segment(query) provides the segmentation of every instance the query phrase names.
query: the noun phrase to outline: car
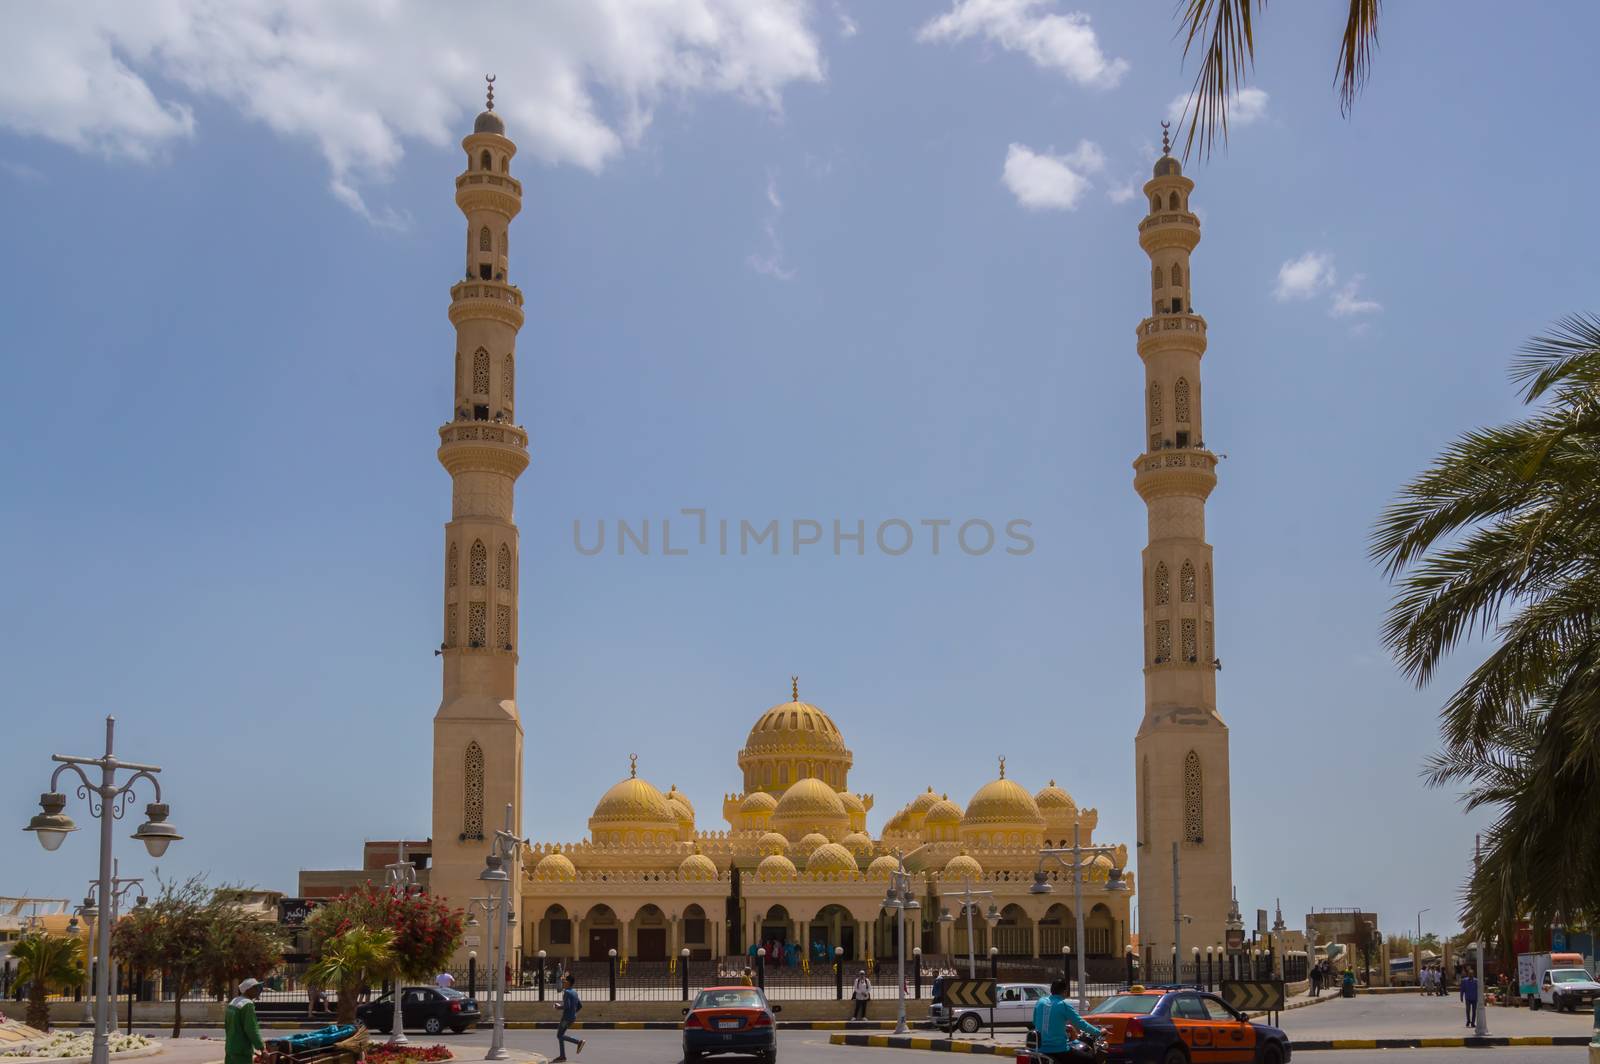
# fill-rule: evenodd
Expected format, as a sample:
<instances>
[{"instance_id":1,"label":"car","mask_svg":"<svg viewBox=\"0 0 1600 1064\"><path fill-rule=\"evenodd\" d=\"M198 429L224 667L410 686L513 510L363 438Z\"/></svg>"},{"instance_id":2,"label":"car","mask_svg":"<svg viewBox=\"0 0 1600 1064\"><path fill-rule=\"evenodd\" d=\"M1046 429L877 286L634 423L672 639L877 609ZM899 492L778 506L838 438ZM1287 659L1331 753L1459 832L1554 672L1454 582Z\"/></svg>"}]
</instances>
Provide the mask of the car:
<instances>
[{"instance_id":1,"label":"car","mask_svg":"<svg viewBox=\"0 0 1600 1064\"><path fill-rule=\"evenodd\" d=\"M1217 996L1197 987L1146 988L1137 986L1112 994L1093 1007L1085 1018L1106 1033L1108 1060L1133 1064L1287 1064L1291 1056L1288 1036L1279 1028L1252 1022Z\"/></svg>"},{"instance_id":2,"label":"car","mask_svg":"<svg viewBox=\"0 0 1600 1064\"><path fill-rule=\"evenodd\" d=\"M993 1011L992 1022L995 1027L1025 1027L1031 1025L1035 1004L1049 992L1048 984L1022 983L998 983L996 987L996 1005ZM934 982L933 1001L930 1007L930 1022L936 1027L946 1032L958 1029L965 1033L973 1033L991 1024L991 1009L966 1006L951 1006L945 1000L944 991L951 977L941 977Z\"/></svg>"},{"instance_id":3,"label":"car","mask_svg":"<svg viewBox=\"0 0 1600 1064\"><path fill-rule=\"evenodd\" d=\"M1529 1003L1534 1010L1547 1005L1559 1011L1576 1011L1578 1007L1591 1005L1600 995L1600 983L1583 967L1549 968L1544 972L1538 991Z\"/></svg>"},{"instance_id":4,"label":"car","mask_svg":"<svg viewBox=\"0 0 1600 1064\"><path fill-rule=\"evenodd\" d=\"M772 1064L778 1059L775 1016L782 1006L770 1004L761 990L748 986L724 986L703 988L684 1012L682 1028L682 1056L686 1064L711 1054L734 1053L753 1055L766 1064Z\"/></svg>"},{"instance_id":5,"label":"car","mask_svg":"<svg viewBox=\"0 0 1600 1064\"><path fill-rule=\"evenodd\" d=\"M475 999L452 988L429 986L410 986L402 988L401 1018L405 1028L421 1028L429 1034L438 1034L447 1028L458 1034L477 1024L480 1017L479 1006ZM371 1029L387 1033L393 1030L393 1000L391 994L385 994L373 1001L357 1007L357 1019Z\"/></svg>"}]
</instances>

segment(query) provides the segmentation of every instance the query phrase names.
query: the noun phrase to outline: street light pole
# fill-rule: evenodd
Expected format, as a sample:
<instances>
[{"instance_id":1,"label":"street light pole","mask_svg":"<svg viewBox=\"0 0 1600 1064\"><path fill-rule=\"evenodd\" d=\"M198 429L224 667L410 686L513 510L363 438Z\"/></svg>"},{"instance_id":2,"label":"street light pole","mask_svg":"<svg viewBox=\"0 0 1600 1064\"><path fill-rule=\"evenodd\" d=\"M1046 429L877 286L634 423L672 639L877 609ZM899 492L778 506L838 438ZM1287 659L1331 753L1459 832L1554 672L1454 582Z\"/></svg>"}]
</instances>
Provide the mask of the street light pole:
<instances>
[{"instance_id":1,"label":"street light pole","mask_svg":"<svg viewBox=\"0 0 1600 1064\"><path fill-rule=\"evenodd\" d=\"M897 990L898 1008L896 1034L908 1033L905 992L905 915L907 911L920 911L921 906L911 891L912 879L898 850L894 855L898 865L890 877L890 883L884 905L897 911L898 925L897 965L899 984Z\"/></svg>"},{"instance_id":2,"label":"street light pole","mask_svg":"<svg viewBox=\"0 0 1600 1064\"><path fill-rule=\"evenodd\" d=\"M1485 971L1484 950L1484 933L1481 928L1477 937L1477 977L1476 1035L1481 1038L1488 1036L1488 1028L1486 1016L1487 994L1484 984ZM1481 835L1475 835L1474 871L1476 876L1481 857Z\"/></svg>"},{"instance_id":3,"label":"street light pole","mask_svg":"<svg viewBox=\"0 0 1600 1064\"><path fill-rule=\"evenodd\" d=\"M491 1045L486 1055L485 1060L506 1060L509 1056L504 1044L504 1017L509 930L512 920L510 891L518 853L523 842L513 831L514 807L508 802L505 814L505 828L495 832L485 868L478 879L491 885L498 884L498 899L491 894L486 907L498 909L490 936L491 942L496 942L494 970L496 1005ZM512 872L506 870L507 863L511 866Z\"/></svg>"},{"instance_id":4,"label":"street light pole","mask_svg":"<svg viewBox=\"0 0 1600 1064\"><path fill-rule=\"evenodd\" d=\"M973 898L993 895L992 890L973 890L970 880L963 880L963 890L959 892L942 893L941 898L962 898L966 921L969 967L969 980L976 980L974 943ZM941 922L950 923L954 919L946 910L939 918Z\"/></svg>"},{"instance_id":5,"label":"street light pole","mask_svg":"<svg viewBox=\"0 0 1600 1064\"><path fill-rule=\"evenodd\" d=\"M388 885L400 900L406 898L417 880L415 866L406 860L406 843L401 839L398 843L397 861L385 868ZM401 979L396 975L394 989L392 1035L389 1044L406 1046L409 1042L404 1032Z\"/></svg>"},{"instance_id":6,"label":"street light pole","mask_svg":"<svg viewBox=\"0 0 1600 1064\"><path fill-rule=\"evenodd\" d=\"M88 799L91 815L100 820L98 895L103 900L111 897L113 876L112 831L114 821L124 816L135 783L142 779L150 784L156 799L146 807L147 820L131 836L143 842L152 858L161 858L169 844L182 838L167 820L170 808L162 802L160 785L156 776L162 769L158 766L117 760L114 753L115 717L106 717L105 755L95 758L53 754L51 759L59 764L51 776L50 790L40 796L41 813L34 815L25 829L33 832L47 852L59 849L67 834L78 829L74 821L63 812L67 797L56 789L62 774L70 768L79 777L78 797ZM110 935L101 934L97 942L97 964L95 974L95 1029L91 1064L109 1064L109 1015ZM84 768L100 769L100 783L94 783ZM120 769L131 773L120 785L116 778Z\"/></svg>"},{"instance_id":7,"label":"street light pole","mask_svg":"<svg viewBox=\"0 0 1600 1064\"><path fill-rule=\"evenodd\" d=\"M1082 846L1080 825L1074 822L1073 847L1043 849L1039 850L1039 861L1030 890L1031 894L1048 894L1054 890L1043 868L1045 859L1050 859L1072 871L1074 883L1074 913L1076 937L1078 1002L1080 1011L1088 1010L1086 979L1087 960L1082 890L1084 871L1083 859L1086 855L1092 858L1100 856L1115 857L1115 847L1103 846ZM1122 878L1123 869L1113 866L1107 878L1106 891L1124 894L1130 889ZM1068 854L1072 859L1070 864L1064 859Z\"/></svg>"}]
</instances>

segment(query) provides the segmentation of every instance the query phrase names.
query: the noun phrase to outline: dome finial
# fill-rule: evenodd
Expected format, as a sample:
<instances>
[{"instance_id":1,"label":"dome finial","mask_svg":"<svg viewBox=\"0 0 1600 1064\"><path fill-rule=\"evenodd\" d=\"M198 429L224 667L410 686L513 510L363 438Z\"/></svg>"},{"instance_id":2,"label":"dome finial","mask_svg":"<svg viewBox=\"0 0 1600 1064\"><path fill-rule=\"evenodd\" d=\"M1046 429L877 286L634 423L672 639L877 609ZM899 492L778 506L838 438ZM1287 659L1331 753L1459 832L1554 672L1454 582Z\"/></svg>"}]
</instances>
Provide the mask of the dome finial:
<instances>
[{"instance_id":1,"label":"dome finial","mask_svg":"<svg viewBox=\"0 0 1600 1064\"><path fill-rule=\"evenodd\" d=\"M493 112L494 106L494 84L496 80L496 76L492 74L487 74L485 78L487 84L486 93L486 110Z\"/></svg>"},{"instance_id":2,"label":"dome finial","mask_svg":"<svg viewBox=\"0 0 1600 1064\"><path fill-rule=\"evenodd\" d=\"M1006 757L1002 754L999 758L999 779L1005 779L1005 769Z\"/></svg>"},{"instance_id":3,"label":"dome finial","mask_svg":"<svg viewBox=\"0 0 1600 1064\"><path fill-rule=\"evenodd\" d=\"M629 755L630 759L630 778L637 778L637 766L638 756L635 752Z\"/></svg>"},{"instance_id":4,"label":"dome finial","mask_svg":"<svg viewBox=\"0 0 1600 1064\"><path fill-rule=\"evenodd\" d=\"M798 702L798 675L791 675L791 687L792 701Z\"/></svg>"},{"instance_id":5,"label":"dome finial","mask_svg":"<svg viewBox=\"0 0 1600 1064\"><path fill-rule=\"evenodd\" d=\"M1162 121L1161 124L1163 131L1163 139L1162 148L1163 156L1170 154L1170 141L1169 139L1170 121Z\"/></svg>"}]
</instances>

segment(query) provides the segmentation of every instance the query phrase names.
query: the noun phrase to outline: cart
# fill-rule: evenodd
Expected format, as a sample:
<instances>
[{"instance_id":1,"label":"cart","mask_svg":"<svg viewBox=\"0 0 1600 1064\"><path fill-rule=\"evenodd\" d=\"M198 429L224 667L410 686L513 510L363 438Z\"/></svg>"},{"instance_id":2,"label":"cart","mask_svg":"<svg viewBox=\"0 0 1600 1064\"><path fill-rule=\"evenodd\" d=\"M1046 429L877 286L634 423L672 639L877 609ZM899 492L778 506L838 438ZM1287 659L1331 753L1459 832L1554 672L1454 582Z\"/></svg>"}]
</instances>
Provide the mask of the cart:
<instances>
[{"instance_id":1,"label":"cart","mask_svg":"<svg viewBox=\"0 0 1600 1064\"><path fill-rule=\"evenodd\" d=\"M259 1056L263 1064L357 1064L364 1059L370 1040L368 1029L360 1023L353 1025L334 1025L286 1037L266 1040L264 1052Z\"/></svg>"}]
</instances>

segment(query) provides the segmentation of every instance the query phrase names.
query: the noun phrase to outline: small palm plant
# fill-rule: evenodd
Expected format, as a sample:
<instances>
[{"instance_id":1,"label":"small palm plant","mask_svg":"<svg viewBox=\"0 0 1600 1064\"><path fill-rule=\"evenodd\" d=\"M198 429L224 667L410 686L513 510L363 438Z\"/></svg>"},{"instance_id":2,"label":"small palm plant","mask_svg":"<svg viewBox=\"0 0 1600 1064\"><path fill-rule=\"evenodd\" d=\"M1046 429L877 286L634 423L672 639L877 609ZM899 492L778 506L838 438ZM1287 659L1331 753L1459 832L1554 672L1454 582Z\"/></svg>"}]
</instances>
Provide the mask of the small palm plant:
<instances>
[{"instance_id":1,"label":"small palm plant","mask_svg":"<svg viewBox=\"0 0 1600 1064\"><path fill-rule=\"evenodd\" d=\"M372 929L362 926L354 926L330 939L324 947L320 957L307 972L306 980L310 985L320 988L333 987L337 992L336 1022L342 1024L355 1023L357 997L360 991L393 973L397 959L394 949L394 932L390 929Z\"/></svg>"},{"instance_id":2,"label":"small palm plant","mask_svg":"<svg viewBox=\"0 0 1600 1064\"><path fill-rule=\"evenodd\" d=\"M85 977L82 940L75 938L57 937L34 931L20 938L12 948L12 956L18 960L16 979L28 986L26 1021L28 1025L43 1030L49 1027L48 995L52 992L80 985Z\"/></svg>"}]
</instances>

